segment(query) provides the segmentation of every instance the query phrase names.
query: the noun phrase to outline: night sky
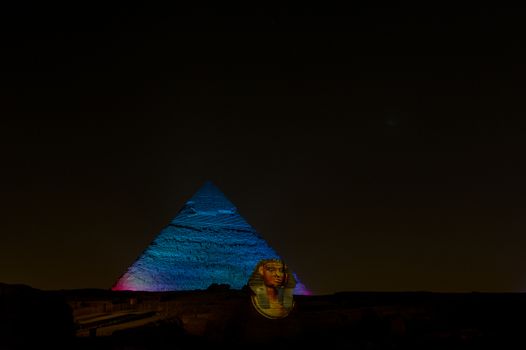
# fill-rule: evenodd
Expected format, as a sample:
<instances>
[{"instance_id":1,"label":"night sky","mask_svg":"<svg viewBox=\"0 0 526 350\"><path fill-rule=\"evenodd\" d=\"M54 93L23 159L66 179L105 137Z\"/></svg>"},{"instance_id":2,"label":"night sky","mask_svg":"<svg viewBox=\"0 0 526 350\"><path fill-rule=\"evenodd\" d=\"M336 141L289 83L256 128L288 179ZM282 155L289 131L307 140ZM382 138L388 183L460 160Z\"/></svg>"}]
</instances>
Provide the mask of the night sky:
<instances>
[{"instance_id":1,"label":"night sky","mask_svg":"<svg viewBox=\"0 0 526 350\"><path fill-rule=\"evenodd\" d=\"M510 8L375 8L358 5L350 8L218 7L203 5L195 8L118 5L28 3L4 5L0 15L2 38L0 62L0 282L26 284L41 289L109 288L207 179L213 181L237 207L241 215L282 255L304 283L317 294L353 291L519 292L526 290L526 169L524 152L526 148L526 11Z\"/></svg>"}]
</instances>

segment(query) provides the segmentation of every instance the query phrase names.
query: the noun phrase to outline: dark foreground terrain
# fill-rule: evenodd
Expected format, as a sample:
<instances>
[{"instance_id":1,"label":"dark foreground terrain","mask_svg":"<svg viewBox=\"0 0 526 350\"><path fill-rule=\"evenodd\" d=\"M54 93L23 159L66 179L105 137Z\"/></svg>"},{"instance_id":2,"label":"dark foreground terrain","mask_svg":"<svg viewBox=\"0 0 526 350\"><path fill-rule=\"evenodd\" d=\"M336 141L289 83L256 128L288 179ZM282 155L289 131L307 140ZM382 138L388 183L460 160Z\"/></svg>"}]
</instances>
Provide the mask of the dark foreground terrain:
<instances>
[{"instance_id":1,"label":"dark foreground terrain","mask_svg":"<svg viewBox=\"0 0 526 350\"><path fill-rule=\"evenodd\" d=\"M0 349L44 348L93 349L188 349L215 346L227 346L233 348L262 348L333 347L355 349L465 349L498 348L505 346L526 348L526 294L489 294L483 293L443 294L422 292L394 293L346 292L319 296L297 296L295 308L288 318L277 320L265 319L252 309L248 291L229 290L227 286L214 286L204 291L152 293L140 292L115 292L104 290L71 290L44 292L26 286L0 284Z\"/></svg>"}]
</instances>

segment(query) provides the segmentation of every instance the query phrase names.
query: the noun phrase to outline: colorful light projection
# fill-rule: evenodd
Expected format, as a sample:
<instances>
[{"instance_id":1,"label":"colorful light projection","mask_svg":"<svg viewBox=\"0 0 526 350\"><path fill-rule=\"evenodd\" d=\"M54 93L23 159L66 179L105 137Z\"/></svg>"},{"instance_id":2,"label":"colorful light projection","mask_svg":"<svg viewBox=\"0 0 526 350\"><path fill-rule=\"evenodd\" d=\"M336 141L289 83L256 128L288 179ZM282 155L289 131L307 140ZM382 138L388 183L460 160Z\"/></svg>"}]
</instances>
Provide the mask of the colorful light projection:
<instances>
[{"instance_id":1,"label":"colorful light projection","mask_svg":"<svg viewBox=\"0 0 526 350\"><path fill-rule=\"evenodd\" d=\"M252 304L257 311L266 318L275 319L283 318L289 315L294 306L293 291L296 285L296 281L293 274L289 271L288 267L283 261L276 259L267 259L259 262L250 278L248 284L253 293L251 297Z\"/></svg>"},{"instance_id":2,"label":"colorful light projection","mask_svg":"<svg viewBox=\"0 0 526 350\"><path fill-rule=\"evenodd\" d=\"M111 289L116 290L149 291L171 291L205 289L212 284L228 284L234 289L241 289L260 260L269 258L280 259L278 255L266 242L238 213L236 208L217 187L208 181L186 203L174 219L159 234L137 260L133 263ZM294 294L303 295L310 294L303 284L297 282Z\"/></svg>"}]
</instances>

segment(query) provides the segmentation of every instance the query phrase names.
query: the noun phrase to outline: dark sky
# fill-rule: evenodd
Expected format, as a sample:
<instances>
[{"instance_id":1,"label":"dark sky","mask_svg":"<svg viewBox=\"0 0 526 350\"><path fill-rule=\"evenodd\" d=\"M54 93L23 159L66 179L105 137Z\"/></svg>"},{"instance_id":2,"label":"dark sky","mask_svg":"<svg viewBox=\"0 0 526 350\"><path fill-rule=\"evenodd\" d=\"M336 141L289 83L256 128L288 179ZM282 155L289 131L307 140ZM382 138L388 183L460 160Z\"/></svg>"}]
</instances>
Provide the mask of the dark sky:
<instances>
[{"instance_id":1,"label":"dark sky","mask_svg":"<svg viewBox=\"0 0 526 350\"><path fill-rule=\"evenodd\" d=\"M25 3L6 5L0 11L2 34L0 74L0 282L27 284L41 289L109 288L205 180L211 180L232 200L246 220L287 260L300 279L317 294L344 291L488 291L517 292L526 290L526 208L525 204L526 96L526 12L516 8L374 8L361 5L348 8L216 7L203 5L195 8L70 3L59 5Z\"/></svg>"}]
</instances>

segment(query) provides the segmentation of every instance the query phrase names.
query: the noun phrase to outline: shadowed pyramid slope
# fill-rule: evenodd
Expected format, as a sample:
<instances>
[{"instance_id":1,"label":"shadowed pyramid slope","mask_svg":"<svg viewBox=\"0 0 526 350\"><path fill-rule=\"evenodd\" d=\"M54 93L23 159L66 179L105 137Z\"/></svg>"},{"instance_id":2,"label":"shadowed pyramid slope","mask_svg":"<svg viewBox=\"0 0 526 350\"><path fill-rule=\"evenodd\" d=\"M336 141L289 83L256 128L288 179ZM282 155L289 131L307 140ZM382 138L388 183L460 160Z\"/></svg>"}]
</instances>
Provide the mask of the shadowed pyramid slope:
<instances>
[{"instance_id":1,"label":"shadowed pyramid slope","mask_svg":"<svg viewBox=\"0 0 526 350\"><path fill-rule=\"evenodd\" d=\"M254 268L261 259L281 258L238 213L236 208L217 187L208 181L186 203L174 219L159 234L150 245L117 282L112 290L164 291L206 289L211 283L228 284L235 289L240 289L246 284ZM296 277L298 283L295 289L295 294L309 294Z\"/></svg>"}]
</instances>

